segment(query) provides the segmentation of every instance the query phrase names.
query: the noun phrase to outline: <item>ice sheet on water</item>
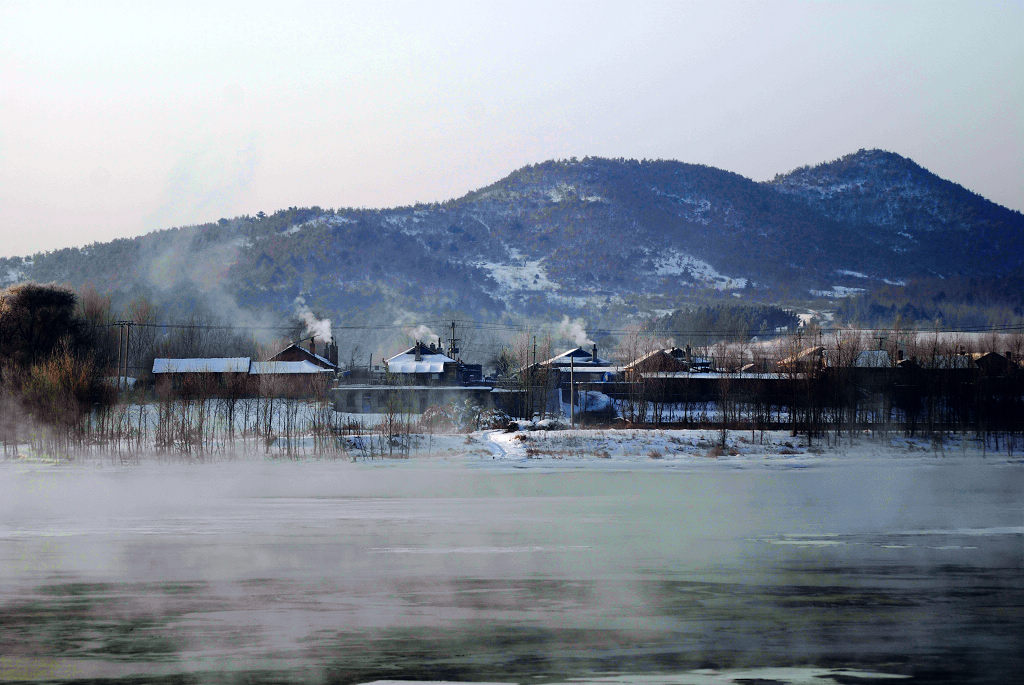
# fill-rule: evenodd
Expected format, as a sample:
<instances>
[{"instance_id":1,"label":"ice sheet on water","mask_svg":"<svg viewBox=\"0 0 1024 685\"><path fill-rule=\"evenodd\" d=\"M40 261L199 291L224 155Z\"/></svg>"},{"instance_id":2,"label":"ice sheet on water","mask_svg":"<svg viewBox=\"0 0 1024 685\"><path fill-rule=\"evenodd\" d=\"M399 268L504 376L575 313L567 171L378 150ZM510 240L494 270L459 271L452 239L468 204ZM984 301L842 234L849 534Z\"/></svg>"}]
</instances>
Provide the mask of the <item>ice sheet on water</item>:
<instances>
[{"instance_id":1,"label":"ice sheet on water","mask_svg":"<svg viewBox=\"0 0 1024 685\"><path fill-rule=\"evenodd\" d=\"M831 683L845 682L852 678L860 679L899 680L909 678L904 675L868 671L844 669L830 669L815 667L765 667L733 670L700 669L676 674L656 675L623 675L604 678L571 679L567 683L588 683L612 685L736 685L753 682L777 683L781 685L827 685Z\"/></svg>"},{"instance_id":2,"label":"ice sheet on water","mask_svg":"<svg viewBox=\"0 0 1024 685\"><path fill-rule=\"evenodd\" d=\"M777 537L763 538L762 541L774 545L786 545L816 547L833 546L838 546L847 544L844 540L838 539L838 534L825 533L812 535L806 534L785 534Z\"/></svg>"},{"instance_id":3,"label":"ice sheet on water","mask_svg":"<svg viewBox=\"0 0 1024 685\"><path fill-rule=\"evenodd\" d=\"M370 553L387 554L439 554L443 555L454 554L508 554L531 553L562 553L567 551L592 549L586 545L556 546L545 546L533 545L531 546L469 546L447 547L386 547L369 549Z\"/></svg>"},{"instance_id":4,"label":"ice sheet on water","mask_svg":"<svg viewBox=\"0 0 1024 685\"><path fill-rule=\"evenodd\" d=\"M752 682L776 683L780 685L823 685L846 682L850 679L877 680L901 680L910 677L905 675L850 669L830 669L815 667L766 667L758 668L727 670L702 669L673 674L643 675L621 675L602 677L572 678L554 685L578 685L582 683L608 685L735 685ZM376 680L363 685L496 685L492 683L474 682L387 680Z\"/></svg>"},{"instance_id":5,"label":"ice sheet on water","mask_svg":"<svg viewBox=\"0 0 1024 685\"><path fill-rule=\"evenodd\" d=\"M902 531L896 534L903 535L909 535L932 536L936 535L951 536L985 536L1008 535L1024 535L1024 526L998 526L994 527L970 528L935 529Z\"/></svg>"}]
</instances>

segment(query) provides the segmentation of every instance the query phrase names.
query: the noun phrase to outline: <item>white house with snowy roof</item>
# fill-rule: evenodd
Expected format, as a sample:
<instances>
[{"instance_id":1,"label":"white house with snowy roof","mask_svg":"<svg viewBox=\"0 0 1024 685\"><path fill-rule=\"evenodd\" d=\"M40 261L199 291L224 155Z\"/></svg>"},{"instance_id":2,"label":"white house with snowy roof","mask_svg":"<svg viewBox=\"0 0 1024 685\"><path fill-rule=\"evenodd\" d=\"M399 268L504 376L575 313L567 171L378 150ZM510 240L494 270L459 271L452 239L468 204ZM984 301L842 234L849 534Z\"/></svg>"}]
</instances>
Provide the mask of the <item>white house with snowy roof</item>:
<instances>
[{"instance_id":1,"label":"white house with snowy roof","mask_svg":"<svg viewBox=\"0 0 1024 685\"><path fill-rule=\"evenodd\" d=\"M555 372L552 379L557 387L568 382L571 375L574 382L594 382L614 380L622 371L622 367L614 364L610 361L599 357L597 353L597 345L593 344L589 351L582 347L575 347L534 365L529 365L519 370L520 375L544 372Z\"/></svg>"},{"instance_id":2,"label":"white house with snowy roof","mask_svg":"<svg viewBox=\"0 0 1024 685\"><path fill-rule=\"evenodd\" d=\"M458 362L445 354L441 348L433 343L427 344L417 341L411 348L384 360L386 372L401 384L419 385L450 384L456 382L458 374Z\"/></svg>"}]
</instances>

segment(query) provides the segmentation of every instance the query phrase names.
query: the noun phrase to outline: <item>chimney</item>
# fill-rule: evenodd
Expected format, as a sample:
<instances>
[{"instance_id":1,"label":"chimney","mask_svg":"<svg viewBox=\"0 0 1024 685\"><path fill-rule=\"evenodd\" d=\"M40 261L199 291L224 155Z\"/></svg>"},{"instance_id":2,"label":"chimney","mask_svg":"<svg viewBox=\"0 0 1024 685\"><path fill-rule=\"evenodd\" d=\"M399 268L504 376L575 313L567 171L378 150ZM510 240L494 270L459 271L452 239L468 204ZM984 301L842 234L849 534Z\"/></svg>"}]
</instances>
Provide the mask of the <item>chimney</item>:
<instances>
[{"instance_id":1,"label":"chimney","mask_svg":"<svg viewBox=\"0 0 1024 685\"><path fill-rule=\"evenodd\" d=\"M592 362L596 363L597 361L597 347L596 343L593 343L592 348Z\"/></svg>"},{"instance_id":2,"label":"chimney","mask_svg":"<svg viewBox=\"0 0 1024 685\"><path fill-rule=\"evenodd\" d=\"M897 361L903 361L904 357L904 353L902 349L898 350L897 351Z\"/></svg>"},{"instance_id":3,"label":"chimney","mask_svg":"<svg viewBox=\"0 0 1024 685\"><path fill-rule=\"evenodd\" d=\"M1009 361L1013 361L1013 352L1008 350L1007 350L1004 355Z\"/></svg>"},{"instance_id":4,"label":"chimney","mask_svg":"<svg viewBox=\"0 0 1024 685\"><path fill-rule=\"evenodd\" d=\"M414 348L415 361L422 361L422 356L421 345L420 341L416 341Z\"/></svg>"},{"instance_id":5,"label":"chimney","mask_svg":"<svg viewBox=\"0 0 1024 685\"><path fill-rule=\"evenodd\" d=\"M313 338L310 338L309 346L309 350L311 354L316 355L316 344L315 337L311 337Z\"/></svg>"},{"instance_id":6,"label":"chimney","mask_svg":"<svg viewBox=\"0 0 1024 685\"><path fill-rule=\"evenodd\" d=\"M692 363L692 351L691 347L688 343L685 348L685 356L687 363Z\"/></svg>"}]
</instances>

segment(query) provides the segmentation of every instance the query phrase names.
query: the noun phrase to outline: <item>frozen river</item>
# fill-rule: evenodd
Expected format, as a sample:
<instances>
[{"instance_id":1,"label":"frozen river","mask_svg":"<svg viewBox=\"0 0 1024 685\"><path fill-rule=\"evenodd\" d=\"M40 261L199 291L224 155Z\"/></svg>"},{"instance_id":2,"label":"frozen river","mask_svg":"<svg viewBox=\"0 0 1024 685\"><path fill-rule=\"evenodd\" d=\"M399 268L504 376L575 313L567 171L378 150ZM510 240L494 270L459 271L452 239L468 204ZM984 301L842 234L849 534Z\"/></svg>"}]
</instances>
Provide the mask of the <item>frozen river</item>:
<instances>
[{"instance_id":1,"label":"frozen river","mask_svg":"<svg viewBox=\"0 0 1024 685\"><path fill-rule=\"evenodd\" d=\"M826 464L804 468L518 469L465 461L412 461L381 463L227 463L219 465L44 468L0 464L0 681L271 682L360 683L383 680L662 683L1010 683L1024 679L1024 465Z\"/></svg>"}]
</instances>

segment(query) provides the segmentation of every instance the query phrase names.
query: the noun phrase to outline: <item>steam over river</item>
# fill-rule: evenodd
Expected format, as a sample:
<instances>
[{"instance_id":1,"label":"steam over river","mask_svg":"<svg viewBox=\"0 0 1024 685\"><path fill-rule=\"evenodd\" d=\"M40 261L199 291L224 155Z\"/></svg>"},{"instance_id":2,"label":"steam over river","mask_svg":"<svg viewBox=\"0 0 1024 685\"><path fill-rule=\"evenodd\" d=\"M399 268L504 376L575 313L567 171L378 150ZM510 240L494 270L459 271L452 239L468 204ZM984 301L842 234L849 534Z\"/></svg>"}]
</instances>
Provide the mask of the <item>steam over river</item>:
<instances>
[{"instance_id":1,"label":"steam over river","mask_svg":"<svg viewBox=\"0 0 1024 685\"><path fill-rule=\"evenodd\" d=\"M891 465L828 462L796 470L759 464L613 469L518 469L471 461L416 460L381 463L227 463L218 465L53 468L0 464L0 681L281 682L363 683L378 680L695 683L1020 682L1024 671L1024 466L1004 461L950 464L937 460Z\"/></svg>"}]
</instances>

